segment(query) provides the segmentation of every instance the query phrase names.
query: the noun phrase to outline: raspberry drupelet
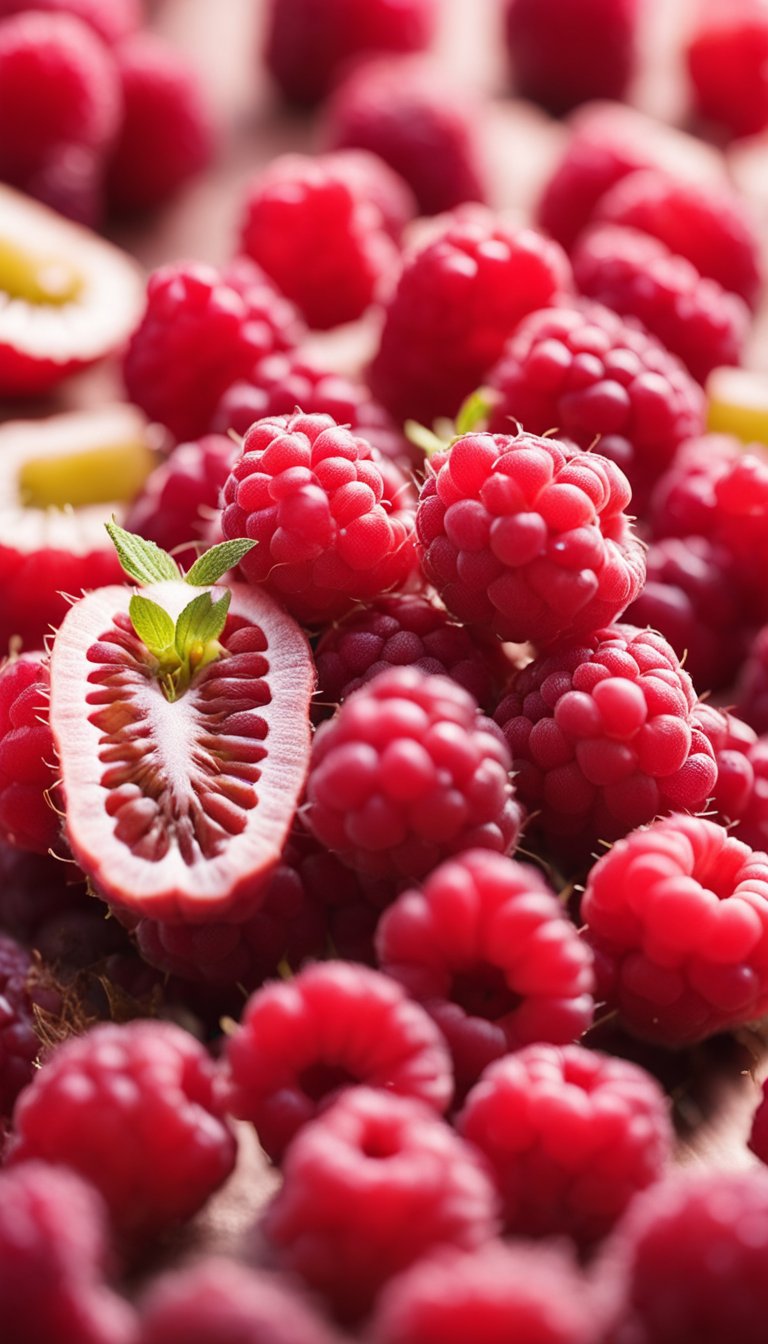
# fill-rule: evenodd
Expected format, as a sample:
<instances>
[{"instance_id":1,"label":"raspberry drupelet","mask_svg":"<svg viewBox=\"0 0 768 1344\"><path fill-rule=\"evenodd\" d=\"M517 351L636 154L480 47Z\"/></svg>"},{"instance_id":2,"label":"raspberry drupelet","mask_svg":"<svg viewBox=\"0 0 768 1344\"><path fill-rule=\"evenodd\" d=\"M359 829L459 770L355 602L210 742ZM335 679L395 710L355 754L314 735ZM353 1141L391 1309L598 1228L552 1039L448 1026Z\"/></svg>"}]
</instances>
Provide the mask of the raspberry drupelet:
<instances>
[{"instance_id":1,"label":"raspberry drupelet","mask_svg":"<svg viewBox=\"0 0 768 1344\"><path fill-rule=\"evenodd\" d=\"M612 461L555 439L520 432L516 434L467 434L431 459L429 475L422 489L416 517L424 573L454 616L470 625L511 641L546 646L595 629L616 619L639 593L645 576L644 550L633 535L626 510L632 497L626 477Z\"/></svg>"},{"instance_id":2,"label":"raspberry drupelet","mask_svg":"<svg viewBox=\"0 0 768 1344\"><path fill-rule=\"evenodd\" d=\"M60 842L61 818L55 809L57 773L52 735L48 722L49 677L47 656L42 652L29 652L10 659L0 666L0 839L16 848L45 854Z\"/></svg>"},{"instance_id":3,"label":"raspberry drupelet","mask_svg":"<svg viewBox=\"0 0 768 1344\"><path fill-rule=\"evenodd\" d=\"M14 1113L14 1136L6 1159L16 1164L34 1158L66 1165L91 1181L105 1199L116 1228L129 1236L147 1236L193 1215L232 1172L236 1154L235 1136L214 1093L214 1068L203 1047L190 1034L169 1022L137 1020L121 1025L101 1024L60 1044L18 1099Z\"/></svg>"},{"instance_id":4,"label":"raspberry drupelet","mask_svg":"<svg viewBox=\"0 0 768 1344\"><path fill-rule=\"evenodd\" d=\"M725 826L733 836L758 851L768 851L768 738L759 736L744 722L729 713L721 711L704 702L697 708L697 721L713 746L717 767L717 778L713 794L713 819Z\"/></svg>"},{"instance_id":5,"label":"raspberry drupelet","mask_svg":"<svg viewBox=\"0 0 768 1344\"><path fill-rule=\"evenodd\" d=\"M543 434L552 430L586 450L596 445L600 454L614 461L630 480L633 508L642 511L655 480L667 468L681 442L703 432L705 403L703 392L680 363L658 341L608 309L595 304L539 310L522 321L487 380L494 393L490 430L508 432L511 419L520 422L528 433Z\"/></svg>"},{"instance_id":6,"label":"raspberry drupelet","mask_svg":"<svg viewBox=\"0 0 768 1344\"><path fill-rule=\"evenodd\" d=\"M380 968L402 984L408 993L425 1007L440 1028L451 1049L458 1088L464 1093L491 1061L532 1042L566 1044L576 1041L592 1023L594 978L591 953L537 869L489 851L471 851L437 867L420 889L403 892L383 915L377 931L376 946Z\"/></svg>"},{"instance_id":7,"label":"raspberry drupelet","mask_svg":"<svg viewBox=\"0 0 768 1344\"><path fill-rule=\"evenodd\" d=\"M332 961L306 967L289 982L268 984L251 997L244 1010L240 1026L227 1040L225 1090L229 1111L254 1125L261 1144L273 1161L280 1161L300 1130L344 1088L360 1084L414 1099L438 1113L446 1109L453 1093L450 1060L443 1038L422 1007L408 998L402 988L382 973L357 964Z\"/></svg>"},{"instance_id":8,"label":"raspberry drupelet","mask_svg":"<svg viewBox=\"0 0 768 1344\"><path fill-rule=\"evenodd\" d=\"M581 907L589 941L595 952L598 990L633 1035L672 1047L683 1046L761 1018L768 1009L768 857L729 835L725 828L703 818L677 814L635 831L619 842L591 869Z\"/></svg>"},{"instance_id":9,"label":"raspberry drupelet","mask_svg":"<svg viewBox=\"0 0 768 1344\"><path fill-rule=\"evenodd\" d=\"M490 1065L469 1095L455 1123L462 1136L483 1153L493 1172L502 1200L506 1230L516 1235L540 1236L567 1235L586 1248L607 1234L639 1191L659 1179L672 1156L673 1133L667 1098L655 1079L634 1063L574 1045L562 1047L533 1044Z\"/></svg>"},{"instance_id":10,"label":"raspberry drupelet","mask_svg":"<svg viewBox=\"0 0 768 1344\"><path fill-rule=\"evenodd\" d=\"M240 567L250 583L263 585L299 620L313 626L342 617L360 601L367 601L403 586L416 566L414 532L407 483L393 463L380 459L367 440L336 424L331 416L297 414L260 420L246 434L241 458L236 462L224 488L221 526L225 539L249 537L258 542Z\"/></svg>"},{"instance_id":11,"label":"raspberry drupelet","mask_svg":"<svg viewBox=\"0 0 768 1344\"><path fill-rule=\"evenodd\" d=\"M624 99L637 62L637 32L641 6L638 0L581 0L576 6L568 0L506 0L504 16L507 53L511 65L515 91L521 96L541 104L556 116L592 99Z\"/></svg>"},{"instance_id":12,"label":"raspberry drupelet","mask_svg":"<svg viewBox=\"0 0 768 1344\"><path fill-rule=\"evenodd\" d=\"M444 858L472 847L505 853L514 845L522 818L509 777L509 753L493 722L482 717L473 698L452 680L408 667L396 667L384 672L356 691L316 733L311 761L304 820L317 839L357 871L378 876L422 877Z\"/></svg>"},{"instance_id":13,"label":"raspberry drupelet","mask_svg":"<svg viewBox=\"0 0 768 1344\"><path fill-rule=\"evenodd\" d=\"M428 237L405 257L399 282L386 307L380 344L367 376L374 394L399 421L410 417L427 425L439 417L455 415L464 399L482 383L519 321L531 311L550 304L573 287L569 263L558 245L533 230L517 226L479 206L468 205L443 218Z\"/></svg>"},{"instance_id":14,"label":"raspberry drupelet","mask_svg":"<svg viewBox=\"0 0 768 1344\"><path fill-rule=\"evenodd\" d=\"M210 433L196 440L178 445L169 456L152 471L128 511L125 520L127 530L140 535L170 552L183 568L190 568L201 551L220 539L221 493L240 451L229 435Z\"/></svg>"},{"instance_id":15,"label":"raspberry drupelet","mask_svg":"<svg viewBox=\"0 0 768 1344\"><path fill-rule=\"evenodd\" d=\"M535 827L554 856L578 867L602 841L610 842L666 811L702 808L715 786L716 770L713 748L695 720L696 696L693 685L666 639L652 631L619 625L565 646L551 655L542 655L516 674L495 714L509 745L517 789L527 808L536 813Z\"/></svg>"},{"instance_id":16,"label":"raspberry drupelet","mask_svg":"<svg viewBox=\"0 0 768 1344\"><path fill-rule=\"evenodd\" d=\"M353 1088L344 1094L296 1138L286 1157L281 1188L265 1212L262 1227L279 1267L300 1277L329 1304L341 1321L354 1322L370 1310L379 1291L391 1278L441 1245L473 1253L494 1237L498 1227L496 1194L481 1157L441 1120L415 1099L371 1088Z\"/></svg>"}]
</instances>

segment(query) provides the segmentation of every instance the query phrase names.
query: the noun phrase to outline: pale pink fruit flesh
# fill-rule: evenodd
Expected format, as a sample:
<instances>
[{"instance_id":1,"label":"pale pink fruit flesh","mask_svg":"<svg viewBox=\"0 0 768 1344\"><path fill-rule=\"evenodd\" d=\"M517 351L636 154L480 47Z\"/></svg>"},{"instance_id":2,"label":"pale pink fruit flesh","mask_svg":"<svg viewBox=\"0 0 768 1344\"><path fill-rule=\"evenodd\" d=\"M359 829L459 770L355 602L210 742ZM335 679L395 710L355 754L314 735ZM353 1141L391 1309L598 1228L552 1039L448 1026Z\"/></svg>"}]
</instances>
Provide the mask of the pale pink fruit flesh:
<instances>
[{"instance_id":1,"label":"pale pink fruit flesh","mask_svg":"<svg viewBox=\"0 0 768 1344\"><path fill-rule=\"evenodd\" d=\"M66 835L75 858L103 898L149 918L176 922L247 918L258 906L268 873L280 857L306 775L310 748L309 704L314 688L314 670L307 642L298 625L261 591L233 584L230 612L221 640L229 653L199 672L189 689L174 702L167 700L153 670L153 658L133 631L128 614L130 588L110 586L87 595L70 610L56 636L51 659L50 717L66 802ZM151 585L142 593L165 608L174 619L201 590L180 581Z\"/></svg>"}]
</instances>

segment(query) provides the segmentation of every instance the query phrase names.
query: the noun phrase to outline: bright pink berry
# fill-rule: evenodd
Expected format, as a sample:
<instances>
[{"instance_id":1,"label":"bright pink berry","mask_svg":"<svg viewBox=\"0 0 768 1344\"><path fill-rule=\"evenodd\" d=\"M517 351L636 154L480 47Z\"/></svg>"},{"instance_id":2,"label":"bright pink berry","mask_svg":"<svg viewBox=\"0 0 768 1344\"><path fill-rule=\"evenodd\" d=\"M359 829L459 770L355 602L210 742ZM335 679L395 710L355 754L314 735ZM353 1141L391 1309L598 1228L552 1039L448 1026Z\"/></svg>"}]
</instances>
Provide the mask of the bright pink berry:
<instances>
[{"instance_id":1,"label":"bright pink berry","mask_svg":"<svg viewBox=\"0 0 768 1344\"><path fill-rule=\"evenodd\" d=\"M479 386L501 353L507 339L522 318L570 289L571 277L567 259L557 245L536 232L509 223L478 206L467 206L446 217L429 237L406 257L397 287L387 305L380 344L368 374L373 393L399 421L411 417L426 424L441 416L453 416L466 396Z\"/></svg>"},{"instance_id":2,"label":"bright pink berry","mask_svg":"<svg viewBox=\"0 0 768 1344\"><path fill-rule=\"evenodd\" d=\"M221 539L219 526L222 491L238 453L237 444L226 434L208 434L195 441L181 444L150 474L126 515L125 527L171 552L182 567L189 568L198 554L208 546Z\"/></svg>"},{"instance_id":3,"label":"bright pink berry","mask_svg":"<svg viewBox=\"0 0 768 1344\"><path fill-rule=\"evenodd\" d=\"M729 136L736 137L758 134L768 126L768 14L761 0L721 0L694 10L694 25L689 35L685 55L695 110L702 119L714 123Z\"/></svg>"},{"instance_id":4,"label":"bright pink berry","mask_svg":"<svg viewBox=\"0 0 768 1344\"><path fill-rule=\"evenodd\" d=\"M128 1234L147 1235L193 1215L234 1169L236 1141L214 1093L214 1070L205 1050L192 1036L169 1022L137 1020L122 1025L102 1024L61 1044L21 1095L14 1111L14 1138L8 1159L16 1163L35 1158L67 1165L91 1181L105 1198L115 1225Z\"/></svg>"},{"instance_id":5,"label":"bright pink berry","mask_svg":"<svg viewBox=\"0 0 768 1344\"><path fill-rule=\"evenodd\" d=\"M251 187L245 202L241 232L241 249L260 265L277 286L297 305L310 327L322 330L359 318L382 292L382 287L392 279L400 256L388 226L389 218L400 213L405 221L408 217L404 185L384 163L370 158L367 174L359 172L359 150L317 156L291 154L273 159ZM377 194L395 198L395 207L386 216L377 203ZM380 178L379 192L370 190L371 175Z\"/></svg>"},{"instance_id":6,"label":"bright pink berry","mask_svg":"<svg viewBox=\"0 0 768 1344\"><path fill-rule=\"evenodd\" d=\"M596 224L581 237L573 253L574 273L580 292L625 316L640 321L646 329L683 362L694 378L703 383L716 366L739 364L749 328L749 311L743 300L722 288L715 280L703 277L685 257L672 253L662 242L637 230L610 224Z\"/></svg>"},{"instance_id":7,"label":"bright pink berry","mask_svg":"<svg viewBox=\"0 0 768 1344\"><path fill-rule=\"evenodd\" d=\"M550 851L572 863L584 862L601 841L611 841L664 812L703 807L715 784L716 770L713 749L695 721L696 692L668 642L653 631L620 625L538 658L515 674L495 716L509 744L517 790L536 817L535 824Z\"/></svg>"},{"instance_id":8,"label":"bright pink berry","mask_svg":"<svg viewBox=\"0 0 768 1344\"><path fill-rule=\"evenodd\" d=\"M387 465L387 479L383 474L384 464L366 440L337 425L330 415L298 413L257 421L245 436L242 457L236 462L225 486L222 528L225 538L252 537L258 542L241 566L248 581L268 588L298 620L315 625L345 615L359 601L367 601L402 586L416 566L413 524L406 483L392 463ZM404 489L402 500L386 489L390 480Z\"/></svg>"},{"instance_id":9,"label":"bright pink berry","mask_svg":"<svg viewBox=\"0 0 768 1344\"><path fill-rule=\"evenodd\" d=\"M594 453L583 453L563 442L520 432L516 434L468 434L430 460L431 472L422 489L416 518L424 572L448 608L459 620L508 640L546 645L592 630L617 618L639 592L645 575L644 555L626 513L632 495L625 475L613 462Z\"/></svg>"},{"instance_id":10,"label":"bright pink berry","mask_svg":"<svg viewBox=\"0 0 768 1344\"><path fill-rule=\"evenodd\" d=\"M564 1046L531 1045L492 1064L470 1093L456 1123L460 1134L481 1151L491 1165L503 1203L506 1229L514 1234L532 1236L568 1235L586 1246L607 1234L638 1192L658 1179L671 1158L673 1135L668 1102L656 1079L631 1062L574 1045Z\"/></svg>"},{"instance_id":11,"label":"bright pink berry","mask_svg":"<svg viewBox=\"0 0 768 1344\"><path fill-rule=\"evenodd\" d=\"M298 1136L287 1155L280 1189L266 1212L262 1227L280 1267L299 1276L345 1320L354 1320L369 1311L378 1292L388 1280L440 1245L474 1252L493 1237L497 1227L495 1194L481 1159L442 1121L415 1099L372 1088L351 1088Z\"/></svg>"},{"instance_id":12,"label":"bright pink berry","mask_svg":"<svg viewBox=\"0 0 768 1344\"><path fill-rule=\"evenodd\" d=\"M290 349L301 337L303 328L291 303L280 295L260 269L246 259L240 259L222 272L202 263L178 263L166 265L153 272L148 283L146 311L129 344L124 361L124 379L129 396L152 419L164 424L178 440L192 439L207 432L213 413L224 391L236 380L248 377L260 359L272 351Z\"/></svg>"},{"instance_id":13,"label":"bright pink berry","mask_svg":"<svg viewBox=\"0 0 768 1344\"><path fill-rule=\"evenodd\" d=\"M234 1115L253 1122L262 1146L273 1160L279 1161L300 1130L343 1088L360 1084L415 1099L438 1112L446 1109L453 1091L449 1056L439 1032L425 1012L392 979L374 970L352 963L329 961L304 968L289 982L268 984L248 1000L240 1026L226 1041L228 1107Z\"/></svg>"},{"instance_id":14,"label":"bright pink berry","mask_svg":"<svg viewBox=\"0 0 768 1344\"><path fill-rule=\"evenodd\" d=\"M596 956L599 989L629 1030L639 1037L679 1047L759 1018L768 1010L768 858L730 835L723 827L702 818L676 814L630 834L599 860L590 872L581 909Z\"/></svg>"},{"instance_id":15,"label":"bright pink berry","mask_svg":"<svg viewBox=\"0 0 768 1344\"><path fill-rule=\"evenodd\" d=\"M591 954L554 894L535 869L499 854L479 850L466 853L435 868L420 889L402 893L382 917L375 940L380 968L403 985L409 995L424 1005L450 1044L458 1086L465 1091L491 1061L532 1042L572 1043L592 1024L594 978Z\"/></svg>"},{"instance_id":16,"label":"bright pink berry","mask_svg":"<svg viewBox=\"0 0 768 1344\"><path fill-rule=\"evenodd\" d=\"M49 677L47 656L41 653L25 653L0 665L0 839L14 847L44 854L58 845L61 826L60 818L55 809L57 770L52 736L48 722Z\"/></svg>"},{"instance_id":17,"label":"bright pink berry","mask_svg":"<svg viewBox=\"0 0 768 1344\"><path fill-rule=\"evenodd\" d=\"M735 706L736 713L742 718L759 734L768 733L768 627L763 627L758 632L749 649L747 657L742 666L736 689Z\"/></svg>"},{"instance_id":18,"label":"bright pink berry","mask_svg":"<svg viewBox=\"0 0 768 1344\"><path fill-rule=\"evenodd\" d=\"M94 30L102 40L111 46L118 44L137 30L144 20L143 0L71 0L27 0L0 0L0 13L3 17L30 9L73 15Z\"/></svg>"},{"instance_id":19,"label":"bright pink berry","mask_svg":"<svg viewBox=\"0 0 768 1344\"><path fill-rule=\"evenodd\" d=\"M596 444L600 453L614 461L629 479L635 510L642 507L656 478L666 468L682 441L704 432L704 394L677 359L638 327L598 304L543 309L522 320L487 381L495 393L490 429L501 433L509 430L510 419L518 421L528 433L543 434L552 431L588 450Z\"/></svg>"},{"instance_id":20,"label":"bright pink berry","mask_svg":"<svg viewBox=\"0 0 768 1344\"><path fill-rule=\"evenodd\" d=\"M426 674L410 667L392 667L345 700L333 719L321 725L315 737L307 789L305 820L314 835L352 867L367 874L421 877L447 856L474 847L506 852L516 840L521 818L508 774L509 759L505 744L465 690L446 677Z\"/></svg>"},{"instance_id":21,"label":"bright pink berry","mask_svg":"<svg viewBox=\"0 0 768 1344\"><path fill-rule=\"evenodd\" d=\"M637 31L641 5L638 0L580 0L576 5L570 0L505 0L505 36L516 92L521 96L540 103L555 114L561 114L590 99L624 99L637 62Z\"/></svg>"}]
</instances>

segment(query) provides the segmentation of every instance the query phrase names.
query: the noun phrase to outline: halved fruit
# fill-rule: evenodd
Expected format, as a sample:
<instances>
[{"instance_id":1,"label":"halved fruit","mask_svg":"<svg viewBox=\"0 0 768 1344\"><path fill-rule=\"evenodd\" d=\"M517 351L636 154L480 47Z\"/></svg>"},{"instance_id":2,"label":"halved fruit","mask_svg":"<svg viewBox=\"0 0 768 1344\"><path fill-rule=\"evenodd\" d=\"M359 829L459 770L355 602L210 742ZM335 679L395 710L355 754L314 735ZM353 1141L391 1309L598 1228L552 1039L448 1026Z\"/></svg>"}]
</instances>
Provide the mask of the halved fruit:
<instances>
[{"instance_id":1,"label":"halved fruit","mask_svg":"<svg viewBox=\"0 0 768 1344\"><path fill-rule=\"evenodd\" d=\"M18 635L26 647L40 647L51 626L58 626L70 604L62 594L79 596L82 591L121 581L123 576L119 560L103 526L112 515L122 516L157 462L151 434L143 415L133 406L119 404L94 411L61 414L42 420L12 421L0 426L0 652L4 652L9 640Z\"/></svg>"},{"instance_id":2,"label":"halved fruit","mask_svg":"<svg viewBox=\"0 0 768 1344\"><path fill-rule=\"evenodd\" d=\"M310 746L309 705L314 686L314 670L307 640L296 623L260 590L233 584L229 613L219 640L221 655L197 669L181 695L168 699L158 661L136 633L129 611L132 598L129 587L109 587L87 595L70 610L57 634L51 658L50 718L66 801L65 831L73 854L103 898L151 919L178 922L249 918L265 891L265 878L277 862L292 822L308 766ZM175 622L193 598L212 590L170 580L145 587L140 595Z\"/></svg>"},{"instance_id":3,"label":"halved fruit","mask_svg":"<svg viewBox=\"0 0 768 1344\"><path fill-rule=\"evenodd\" d=\"M144 284L139 268L131 258L95 234L8 187L0 185L0 396L21 396L46 391L68 374L99 360L122 345L135 326L144 307Z\"/></svg>"}]
</instances>

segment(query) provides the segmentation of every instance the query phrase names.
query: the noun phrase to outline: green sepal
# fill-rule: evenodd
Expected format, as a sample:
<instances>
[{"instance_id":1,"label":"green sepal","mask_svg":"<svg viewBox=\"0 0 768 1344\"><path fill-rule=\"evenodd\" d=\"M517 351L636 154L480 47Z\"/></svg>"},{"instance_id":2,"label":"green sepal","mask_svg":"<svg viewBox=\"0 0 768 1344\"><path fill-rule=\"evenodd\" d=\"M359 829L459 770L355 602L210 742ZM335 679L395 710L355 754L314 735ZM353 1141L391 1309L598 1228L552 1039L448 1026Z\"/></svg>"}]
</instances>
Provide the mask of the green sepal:
<instances>
[{"instance_id":1,"label":"green sepal","mask_svg":"<svg viewBox=\"0 0 768 1344\"><path fill-rule=\"evenodd\" d=\"M467 396L460 407L455 420L455 435L460 437L486 427L493 404L493 394L489 388L480 387Z\"/></svg>"},{"instance_id":2,"label":"green sepal","mask_svg":"<svg viewBox=\"0 0 768 1344\"><path fill-rule=\"evenodd\" d=\"M227 589L218 601L213 602L210 593L206 592L198 595L181 612L176 623L174 638L175 649L182 662L193 660L198 663L203 659L207 647L217 641L224 628L231 599L231 592Z\"/></svg>"},{"instance_id":3,"label":"green sepal","mask_svg":"<svg viewBox=\"0 0 768 1344\"><path fill-rule=\"evenodd\" d=\"M175 630L173 619L165 609L150 599L139 594L134 594L129 601L129 615L135 632L149 650L158 658L162 658L169 651L173 651Z\"/></svg>"},{"instance_id":4,"label":"green sepal","mask_svg":"<svg viewBox=\"0 0 768 1344\"><path fill-rule=\"evenodd\" d=\"M185 576L185 581L190 584L200 586L212 585L218 582L225 573L239 563L242 558L258 543L253 539L235 539L215 545L197 559Z\"/></svg>"},{"instance_id":5,"label":"green sepal","mask_svg":"<svg viewBox=\"0 0 768 1344\"><path fill-rule=\"evenodd\" d=\"M428 459L437 453L445 450L448 446L445 440L425 426L414 420L407 420L404 425L404 434L407 440L422 451Z\"/></svg>"},{"instance_id":6,"label":"green sepal","mask_svg":"<svg viewBox=\"0 0 768 1344\"><path fill-rule=\"evenodd\" d=\"M126 573L140 585L147 585L168 580L179 580L180 572L176 563L169 554L154 543L123 529L114 519L104 525L115 547L121 564Z\"/></svg>"}]
</instances>

